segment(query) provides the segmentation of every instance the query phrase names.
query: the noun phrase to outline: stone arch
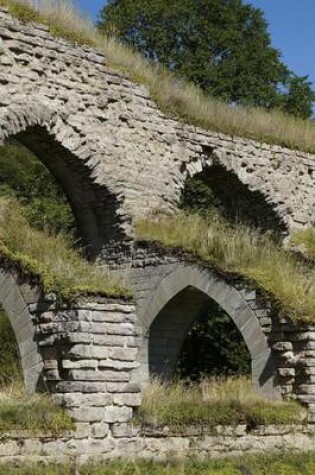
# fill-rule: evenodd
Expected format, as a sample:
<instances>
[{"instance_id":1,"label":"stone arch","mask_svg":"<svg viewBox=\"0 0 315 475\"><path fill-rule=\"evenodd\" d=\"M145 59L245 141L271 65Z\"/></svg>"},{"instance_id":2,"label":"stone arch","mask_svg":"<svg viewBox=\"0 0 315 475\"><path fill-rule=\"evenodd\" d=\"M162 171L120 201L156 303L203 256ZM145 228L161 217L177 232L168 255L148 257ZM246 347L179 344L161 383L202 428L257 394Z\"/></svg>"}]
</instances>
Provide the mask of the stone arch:
<instances>
[{"instance_id":1,"label":"stone arch","mask_svg":"<svg viewBox=\"0 0 315 475\"><path fill-rule=\"evenodd\" d=\"M109 184L97 183L93 174L93 149L89 148L88 139L66 124L58 114L45 104L30 101L30 103L10 106L0 111L0 143L4 144L7 139L13 138L33 152L50 171L66 194L76 220L78 229L88 255L93 258L117 254L117 248L120 253L128 253L130 246L130 218L123 210L123 197L119 196Z\"/></svg>"},{"instance_id":2,"label":"stone arch","mask_svg":"<svg viewBox=\"0 0 315 475\"><path fill-rule=\"evenodd\" d=\"M35 327L33 323L28 304L17 281L17 277L7 267L0 267L0 303L8 316L14 332L19 351L25 386L29 392L33 392L40 387L42 383L43 363L43 359L40 353L36 339Z\"/></svg>"},{"instance_id":3,"label":"stone arch","mask_svg":"<svg viewBox=\"0 0 315 475\"><path fill-rule=\"evenodd\" d=\"M288 223L286 223L283 211L276 200L268 193L264 193L264 186L255 187L253 183L252 184L247 170L244 174L242 168L235 170L226 164L213 152L204 159L197 162L193 162L185 166L184 176L197 178L209 186L213 192L214 196L220 201L226 215L231 222L242 222L251 227L258 228L264 231L271 231L275 234L284 236L288 234ZM244 163L248 167L248 163Z\"/></svg>"},{"instance_id":4,"label":"stone arch","mask_svg":"<svg viewBox=\"0 0 315 475\"><path fill-rule=\"evenodd\" d=\"M182 263L178 265L153 288L145 302L139 310L140 333L143 337L140 347L140 368L134 378L143 383L147 382L149 375L149 365L153 362L161 372L165 359L170 359L171 367L178 356L185 337L194 320L209 299L215 301L231 317L242 336L250 353L252 361L252 377L254 386L263 394L278 397L280 393L277 386L275 366L272 359L272 354L257 316L240 291L212 270ZM187 318L183 318L184 312Z\"/></svg>"}]
</instances>

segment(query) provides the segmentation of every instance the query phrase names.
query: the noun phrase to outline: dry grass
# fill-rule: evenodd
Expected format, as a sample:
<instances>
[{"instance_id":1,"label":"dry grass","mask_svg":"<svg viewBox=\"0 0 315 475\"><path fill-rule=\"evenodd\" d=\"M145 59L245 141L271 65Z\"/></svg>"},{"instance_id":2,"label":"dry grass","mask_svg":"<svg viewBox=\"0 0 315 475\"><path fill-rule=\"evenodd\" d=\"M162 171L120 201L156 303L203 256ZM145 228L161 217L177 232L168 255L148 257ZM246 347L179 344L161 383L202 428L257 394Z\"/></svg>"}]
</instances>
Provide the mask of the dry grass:
<instances>
[{"instance_id":1,"label":"dry grass","mask_svg":"<svg viewBox=\"0 0 315 475\"><path fill-rule=\"evenodd\" d=\"M220 101L205 95L201 90L192 84L177 79L172 74L161 67L151 65L138 53L114 39L106 37L100 34L91 21L78 12L71 6L71 2L62 1L57 3L50 0L44 0L40 1L41 11L40 15L36 13L27 6L34 3L30 0L0 0L0 5L7 6L13 14L26 21L41 22L47 24L53 34L64 37L75 42L92 46L105 53L110 66L127 74L133 80L145 84L150 92L152 97L165 112L173 114L187 123L203 127L209 130L251 138L306 151L315 152L315 124L310 120L303 120L288 116L278 111L268 112L255 108L231 107Z\"/></svg>"},{"instance_id":2,"label":"dry grass","mask_svg":"<svg viewBox=\"0 0 315 475\"><path fill-rule=\"evenodd\" d=\"M24 386L20 383L13 383L9 386L0 387L0 433L12 430L27 430L34 434L41 432L51 432L56 436L61 435L65 431L74 430L74 425L69 415L61 408L56 405L48 395L38 394L31 395L25 392Z\"/></svg>"},{"instance_id":3,"label":"dry grass","mask_svg":"<svg viewBox=\"0 0 315 475\"><path fill-rule=\"evenodd\" d=\"M257 394L253 389L250 380L245 377L232 377L225 379L217 378L205 379L199 383L187 386L183 381L169 383L163 382L158 379L153 379L144 391L142 404L138 411L138 417L140 422L151 425L168 425L173 426L194 424L206 424L210 426L248 424L251 428L261 424L268 424L287 423L301 421L306 414L295 402L270 401Z\"/></svg>"},{"instance_id":4,"label":"dry grass","mask_svg":"<svg viewBox=\"0 0 315 475\"><path fill-rule=\"evenodd\" d=\"M290 316L292 320L315 322L315 271L304 265L295 257L273 242L268 235L262 235L241 225L231 226L215 214L206 220L199 215L181 213L175 216L163 216L139 222L137 226L137 234L140 239L158 241L164 246L174 248L181 248L206 263L226 273L235 273L251 280L273 297L282 309L284 314Z\"/></svg>"},{"instance_id":5,"label":"dry grass","mask_svg":"<svg viewBox=\"0 0 315 475\"><path fill-rule=\"evenodd\" d=\"M95 294L110 297L129 297L131 292L122 288L109 277L105 276L98 265L87 261L73 248L70 238L62 234L55 236L47 234L30 226L23 214L22 208L13 200L2 198L0 202L0 255L4 259L21 267L27 271L39 277L40 282L47 293L54 292L60 299L67 300L83 295Z\"/></svg>"},{"instance_id":6,"label":"dry grass","mask_svg":"<svg viewBox=\"0 0 315 475\"><path fill-rule=\"evenodd\" d=\"M308 228L299 230L294 233L291 240L291 244L295 246L301 246L301 247L304 253L314 260L315 256L315 227L310 227Z\"/></svg>"}]
</instances>

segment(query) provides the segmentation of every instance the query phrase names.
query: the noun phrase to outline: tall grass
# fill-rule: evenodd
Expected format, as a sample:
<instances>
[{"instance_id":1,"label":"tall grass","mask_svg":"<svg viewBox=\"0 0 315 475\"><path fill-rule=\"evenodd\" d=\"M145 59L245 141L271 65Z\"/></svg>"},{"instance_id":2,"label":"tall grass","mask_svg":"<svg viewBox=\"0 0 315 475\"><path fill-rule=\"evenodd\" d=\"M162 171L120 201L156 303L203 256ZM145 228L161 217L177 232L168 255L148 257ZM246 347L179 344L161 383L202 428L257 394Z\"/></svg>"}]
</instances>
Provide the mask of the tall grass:
<instances>
[{"instance_id":1,"label":"tall grass","mask_svg":"<svg viewBox=\"0 0 315 475\"><path fill-rule=\"evenodd\" d=\"M315 259L315 226L299 230L294 232L291 240L291 244L299 246L301 246L306 255L308 255L310 258Z\"/></svg>"},{"instance_id":2,"label":"tall grass","mask_svg":"<svg viewBox=\"0 0 315 475\"><path fill-rule=\"evenodd\" d=\"M175 216L161 216L154 219L144 220L137 224L137 234L139 238L159 242L164 246L172 248L181 248L202 261L226 273L235 273L251 280L273 297L280 306L285 314L297 321L315 322L315 271L304 265L295 257L276 244L267 234L259 236L258 232L241 225L232 226L214 213L206 219L197 214L189 214L181 213Z\"/></svg>"},{"instance_id":3,"label":"tall grass","mask_svg":"<svg viewBox=\"0 0 315 475\"><path fill-rule=\"evenodd\" d=\"M269 112L256 108L231 107L219 100L205 95L199 88L192 84L178 79L163 67L151 64L137 52L112 37L108 38L100 33L88 18L74 8L72 2L54 2L47 0L40 0L40 14L28 6L35 3L31 0L0 0L0 5L8 7L11 13L26 21L32 21L44 23L49 26L51 33L79 43L89 45L105 53L109 66L125 73L133 80L144 84L149 90L152 97L163 111L173 114L188 123L203 127L209 130L251 138L315 153L315 124L310 120L301 120L278 111Z\"/></svg>"},{"instance_id":4,"label":"tall grass","mask_svg":"<svg viewBox=\"0 0 315 475\"><path fill-rule=\"evenodd\" d=\"M206 424L210 426L247 424L250 428L262 424L284 424L301 421L303 412L300 406L295 403L279 401L273 402L266 399L256 393L252 388L251 381L245 377L232 377L225 379L215 378L205 379L198 383L188 385L182 381L170 383L163 382L158 379L153 379L144 391L142 402L137 414L139 421L145 424L154 425L167 425L174 426L201 425Z\"/></svg>"},{"instance_id":5,"label":"tall grass","mask_svg":"<svg viewBox=\"0 0 315 475\"><path fill-rule=\"evenodd\" d=\"M109 277L104 275L97 263L91 263L87 261L73 248L70 238L62 234L54 236L31 227L24 216L22 208L12 199L0 198L0 257L5 260L16 265L38 277L43 289L48 293L53 292L61 299L66 300L73 299L82 295L96 294L111 297L129 297L131 292L122 288Z\"/></svg>"},{"instance_id":6,"label":"tall grass","mask_svg":"<svg viewBox=\"0 0 315 475\"><path fill-rule=\"evenodd\" d=\"M56 436L60 436L65 431L74 430L74 424L68 413L64 410L56 405L48 395L38 394L31 395L24 390L23 384L16 381L10 385L0 386L0 433L7 432L13 430L25 430L29 431L33 434L46 432L51 432Z\"/></svg>"}]
</instances>

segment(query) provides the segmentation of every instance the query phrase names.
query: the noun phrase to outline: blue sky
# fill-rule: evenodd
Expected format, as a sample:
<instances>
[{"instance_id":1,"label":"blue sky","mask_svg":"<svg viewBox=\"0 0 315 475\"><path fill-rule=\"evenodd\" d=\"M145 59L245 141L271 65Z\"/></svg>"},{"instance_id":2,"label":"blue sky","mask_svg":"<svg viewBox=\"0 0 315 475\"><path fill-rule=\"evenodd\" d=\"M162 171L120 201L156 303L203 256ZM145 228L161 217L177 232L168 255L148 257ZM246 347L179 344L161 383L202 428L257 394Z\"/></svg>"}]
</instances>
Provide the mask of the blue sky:
<instances>
[{"instance_id":1,"label":"blue sky","mask_svg":"<svg viewBox=\"0 0 315 475\"><path fill-rule=\"evenodd\" d=\"M315 0L244 0L245 3L250 3L263 10L269 25L273 46L282 52L284 63L298 75L309 75L315 86ZM101 8L106 4L106 0L77 0L78 6L95 19Z\"/></svg>"}]
</instances>

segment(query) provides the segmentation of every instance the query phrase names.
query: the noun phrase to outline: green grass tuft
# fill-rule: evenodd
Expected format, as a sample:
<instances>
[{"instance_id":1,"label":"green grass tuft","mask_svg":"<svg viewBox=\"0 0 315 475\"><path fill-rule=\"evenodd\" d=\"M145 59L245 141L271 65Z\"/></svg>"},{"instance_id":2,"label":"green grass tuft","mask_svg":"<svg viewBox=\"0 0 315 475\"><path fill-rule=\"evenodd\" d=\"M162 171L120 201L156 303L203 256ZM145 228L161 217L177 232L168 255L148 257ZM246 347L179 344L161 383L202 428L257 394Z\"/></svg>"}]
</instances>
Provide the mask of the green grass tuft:
<instances>
[{"instance_id":1,"label":"green grass tuft","mask_svg":"<svg viewBox=\"0 0 315 475\"><path fill-rule=\"evenodd\" d=\"M294 256L279 246L266 234L261 236L257 231L249 229L241 225L232 226L215 214L206 219L197 214L190 214L180 213L175 216L163 216L139 222L137 226L137 234L140 239L159 242L165 247L183 249L192 256L226 274L235 274L245 277L273 298L281 310L282 314L289 317L294 321L310 323L315 321L315 271L302 263Z\"/></svg>"},{"instance_id":2,"label":"green grass tuft","mask_svg":"<svg viewBox=\"0 0 315 475\"><path fill-rule=\"evenodd\" d=\"M278 424L288 424L301 422L306 413L296 402L270 401L257 394L253 389L250 380L245 377L231 377L226 379L214 378L205 379L200 382L188 386L182 381L171 383L162 382L154 378L144 391L142 403L137 412L136 420L146 425L161 426L167 425L173 428L193 425L214 427L220 425L229 425L236 426L240 424L245 424L249 427L253 428L259 425Z\"/></svg>"},{"instance_id":3,"label":"green grass tuft","mask_svg":"<svg viewBox=\"0 0 315 475\"><path fill-rule=\"evenodd\" d=\"M299 230L294 232L291 240L291 244L295 246L301 246L302 249L304 253L310 257L310 258L315 259L315 227L310 227L308 228Z\"/></svg>"},{"instance_id":4,"label":"green grass tuft","mask_svg":"<svg viewBox=\"0 0 315 475\"><path fill-rule=\"evenodd\" d=\"M55 437L60 436L66 431L74 430L75 426L69 414L63 409L55 404L48 395L31 395L27 394L21 384L15 383L11 386L7 386L0 388L0 434L10 431L19 431L23 430L28 431L33 435L40 433L47 433L51 432Z\"/></svg>"},{"instance_id":5,"label":"green grass tuft","mask_svg":"<svg viewBox=\"0 0 315 475\"><path fill-rule=\"evenodd\" d=\"M40 283L46 293L55 293L59 299L67 301L75 299L81 296L96 295L108 297L118 297L129 298L131 295L130 291L119 286L109 276L105 276L98 264L86 261L73 247L70 238L61 234L54 236L31 227L24 216L23 209L13 200L0 198L0 257L4 261L19 267L26 272L38 277Z\"/></svg>"}]
</instances>

